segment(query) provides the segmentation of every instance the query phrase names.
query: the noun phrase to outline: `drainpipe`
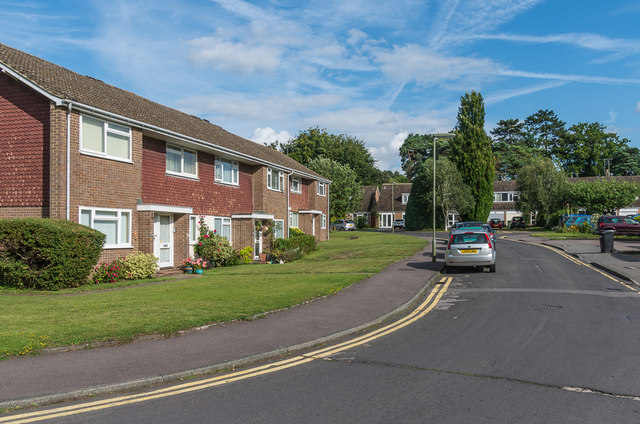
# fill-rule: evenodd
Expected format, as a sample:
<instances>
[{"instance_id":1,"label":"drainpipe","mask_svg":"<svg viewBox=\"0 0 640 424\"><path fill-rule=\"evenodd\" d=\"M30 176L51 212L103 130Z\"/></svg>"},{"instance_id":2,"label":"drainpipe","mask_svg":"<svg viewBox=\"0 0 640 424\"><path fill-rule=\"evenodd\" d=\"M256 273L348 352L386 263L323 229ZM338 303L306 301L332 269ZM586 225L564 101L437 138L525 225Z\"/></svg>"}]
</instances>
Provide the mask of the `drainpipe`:
<instances>
[{"instance_id":1,"label":"drainpipe","mask_svg":"<svg viewBox=\"0 0 640 424\"><path fill-rule=\"evenodd\" d=\"M331 221L330 220L330 197L329 199L330 182L326 184L327 205L327 221L329 222L326 222L327 228L326 227L327 233L327 240L331 239L330 238Z\"/></svg>"},{"instance_id":2,"label":"drainpipe","mask_svg":"<svg viewBox=\"0 0 640 424\"><path fill-rule=\"evenodd\" d=\"M290 189L292 173L288 173L287 176L287 207L285 217L287 238L289 238L289 226L290 204ZM285 229L283 227L283 234Z\"/></svg>"},{"instance_id":3,"label":"drainpipe","mask_svg":"<svg viewBox=\"0 0 640 424\"><path fill-rule=\"evenodd\" d=\"M71 162L71 137L70 133L71 129L71 118L72 104L68 102L67 117L67 123L66 156L66 220L68 221L70 218L70 184L71 168L70 170Z\"/></svg>"}]
</instances>

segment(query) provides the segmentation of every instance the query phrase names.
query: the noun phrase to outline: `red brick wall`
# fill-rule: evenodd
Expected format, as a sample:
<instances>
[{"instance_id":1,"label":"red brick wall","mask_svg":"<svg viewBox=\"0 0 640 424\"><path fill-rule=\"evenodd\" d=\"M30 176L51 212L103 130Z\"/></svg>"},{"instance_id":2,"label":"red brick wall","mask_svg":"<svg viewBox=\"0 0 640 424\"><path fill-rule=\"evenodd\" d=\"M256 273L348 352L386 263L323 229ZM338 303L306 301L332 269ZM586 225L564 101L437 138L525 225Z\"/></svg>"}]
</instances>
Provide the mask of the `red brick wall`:
<instances>
[{"instance_id":1,"label":"red brick wall","mask_svg":"<svg viewBox=\"0 0 640 424\"><path fill-rule=\"evenodd\" d=\"M12 207L30 208L23 211L13 210L23 216L41 213L46 216L49 203L49 143L50 120L49 112L50 102L44 97L4 74L0 74L0 209ZM0 215L7 215L7 211L0 211Z\"/></svg>"},{"instance_id":2,"label":"red brick wall","mask_svg":"<svg viewBox=\"0 0 640 424\"><path fill-rule=\"evenodd\" d=\"M290 193L290 204L292 211L307 210L309 209L309 185L312 181L301 179L301 193Z\"/></svg>"},{"instance_id":3,"label":"red brick wall","mask_svg":"<svg viewBox=\"0 0 640 424\"><path fill-rule=\"evenodd\" d=\"M178 177L166 174L166 143L146 136L143 140L142 185L142 199L145 204L156 204L192 207L195 214L226 216L230 216L235 213L252 213L252 170L250 166L242 163L239 166L239 186L232 186L215 183L215 156L202 152L198 152L198 180Z\"/></svg>"},{"instance_id":4,"label":"red brick wall","mask_svg":"<svg viewBox=\"0 0 640 424\"><path fill-rule=\"evenodd\" d=\"M255 211L264 211L265 213L274 215L274 218L280 220L285 220L285 224L288 220L287 199L287 191L275 191L267 188L267 167L263 166L256 166L254 174L254 186L253 191ZM285 175L285 182L286 180L286 173Z\"/></svg>"}]
</instances>

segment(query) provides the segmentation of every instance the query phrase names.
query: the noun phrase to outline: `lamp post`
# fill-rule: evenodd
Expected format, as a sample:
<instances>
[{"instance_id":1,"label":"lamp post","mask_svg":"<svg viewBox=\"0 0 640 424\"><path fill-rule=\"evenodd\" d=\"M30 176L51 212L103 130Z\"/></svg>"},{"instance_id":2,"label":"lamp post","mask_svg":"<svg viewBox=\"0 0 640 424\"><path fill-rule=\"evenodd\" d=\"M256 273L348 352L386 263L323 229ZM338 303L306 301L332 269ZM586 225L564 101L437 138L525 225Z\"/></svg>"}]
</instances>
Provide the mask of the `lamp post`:
<instances>
[{"instance_id":1,"label":"lamp post","mask_svg":"<svg viewBox=\"0 0 640 424\"><path fill-rule=\"evenodd\" d=\"M435 263L436 261L436 141L438 138L443 139L452 138L456 134L450 133L441 133L439 134L433 134L433 183L432 222L432 262Z\"/></svg>"}]
</instances>

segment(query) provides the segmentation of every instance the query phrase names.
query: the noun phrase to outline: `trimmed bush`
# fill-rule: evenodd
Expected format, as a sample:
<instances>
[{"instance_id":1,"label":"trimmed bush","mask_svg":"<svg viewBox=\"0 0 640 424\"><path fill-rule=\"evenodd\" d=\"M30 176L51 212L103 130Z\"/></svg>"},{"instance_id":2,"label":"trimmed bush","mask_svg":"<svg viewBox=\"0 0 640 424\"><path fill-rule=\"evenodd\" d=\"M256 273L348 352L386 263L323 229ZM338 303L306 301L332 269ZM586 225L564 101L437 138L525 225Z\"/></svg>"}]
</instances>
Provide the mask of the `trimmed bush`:
<instances>
[{"instance_id":1,"label":"trimmed bush","mask_svg":"<svg viewBox=\"0 0 640 424\"><path fill-rule=\"evenodd\" d=\"M156 275L158 268L158 258L152 254L140 252L138 251L126 256L125 258L119 261L120 268L119 273L119 279L128 280L133 280L150 278Z\"/></svg>"},{"instance_id":2,"label":"trimmed bush","mask_svg":"<svg viewBox=\"0 0 640 424\"><path fill-rule=\"evenodd\" d=\"M286 262L290 262L301 258L315 250L317 246L317 241L313 235L307 235L301 232L303 234L292 236L287 239L275 239L273 242L274 249L272 253L278 260L282 260Z\"/></svg>"},{"instance_id":3,"label":"trimmed bush","mask_svg":"<svg viewBox=\"0 0 640 424\"><path fill-rule=\"evenodd\" d=\"M9 287L45 290L55 290L87 284L87 278L98 260L105 240L105 234L79 224L63 220L56 220L40 218L0 219L0 284Z\"/></svg>"}]
</instances>

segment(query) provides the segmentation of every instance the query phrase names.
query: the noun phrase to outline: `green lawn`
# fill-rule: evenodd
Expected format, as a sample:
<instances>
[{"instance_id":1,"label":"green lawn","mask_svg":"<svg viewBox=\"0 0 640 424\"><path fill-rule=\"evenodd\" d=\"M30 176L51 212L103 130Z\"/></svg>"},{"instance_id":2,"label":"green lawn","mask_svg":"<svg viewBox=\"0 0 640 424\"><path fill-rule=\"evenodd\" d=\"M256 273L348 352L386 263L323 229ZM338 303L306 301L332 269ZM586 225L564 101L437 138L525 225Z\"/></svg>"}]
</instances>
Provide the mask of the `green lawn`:
<instances>
[{"instance_id":1,"label":"green lawn","mask_svg":"<svg viewBox=\"0 0 640 424\"><path fill-rule=\"evenodd\" d=\"M45 348L105 341L125 342L143 334L171 334L180 330L212 323L251 318L269 311L286 308L317 297L328 295L378 272L390 264L413 254L425 246L428 241L406 236L371 232L339 233L331 233L331 240L319 244L318 250L302 260L280 265L245 265L209 270L201 277L181 280L170 279L88 286L51 293L18 291L7 289L0 289L0 360L10 356L34 354Z\"/></svg>"}]
</instances>

